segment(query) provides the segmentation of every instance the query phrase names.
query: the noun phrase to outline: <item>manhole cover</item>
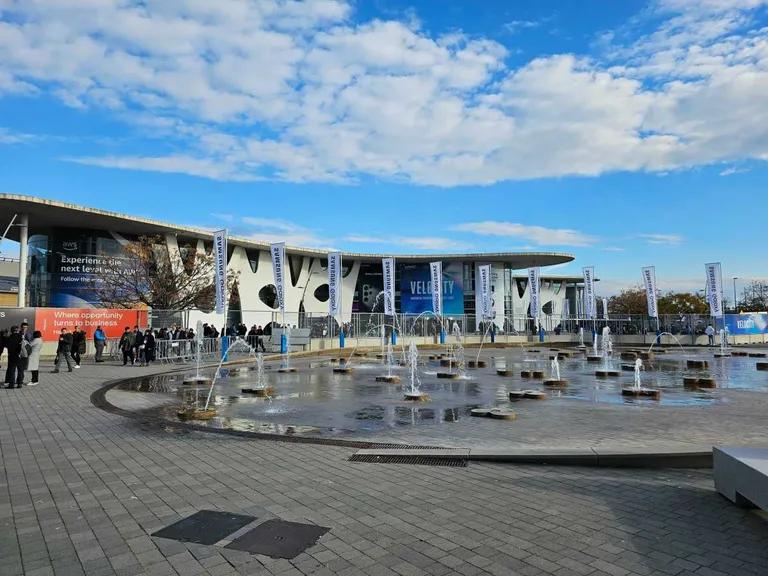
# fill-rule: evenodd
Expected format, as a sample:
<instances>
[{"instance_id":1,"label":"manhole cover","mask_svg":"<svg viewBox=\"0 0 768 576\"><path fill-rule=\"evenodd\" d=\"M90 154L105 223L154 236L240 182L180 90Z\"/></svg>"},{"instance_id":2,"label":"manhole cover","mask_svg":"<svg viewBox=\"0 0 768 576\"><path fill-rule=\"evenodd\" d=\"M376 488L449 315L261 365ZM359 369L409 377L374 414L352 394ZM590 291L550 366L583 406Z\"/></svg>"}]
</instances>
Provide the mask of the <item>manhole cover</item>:
<instances>
[{"instance_id":1,"label":"manhole cover","mask_svg":"<svg viewBox=\"0 0 768 576\"><path fill-rule=\"evenodd\" d=\"M184 542L190 542L208 545L212 545L254 521L255 517L217 511L202 510L152 534L152 536L176 540Z\"/></svg>"},{"instance_id":2,"label":"manhole cover","mask_svg":"<svg viewBox=\"0 0 768 576\"><path fill-rule=\"evenodd\" d=\"M267 521L247 532L226 546L228 548L269 556L275 558L292 559L316 543L319 538L327 532L330 528L308 524L292 522L276 519Z\"/></svg>"}]
</instances>

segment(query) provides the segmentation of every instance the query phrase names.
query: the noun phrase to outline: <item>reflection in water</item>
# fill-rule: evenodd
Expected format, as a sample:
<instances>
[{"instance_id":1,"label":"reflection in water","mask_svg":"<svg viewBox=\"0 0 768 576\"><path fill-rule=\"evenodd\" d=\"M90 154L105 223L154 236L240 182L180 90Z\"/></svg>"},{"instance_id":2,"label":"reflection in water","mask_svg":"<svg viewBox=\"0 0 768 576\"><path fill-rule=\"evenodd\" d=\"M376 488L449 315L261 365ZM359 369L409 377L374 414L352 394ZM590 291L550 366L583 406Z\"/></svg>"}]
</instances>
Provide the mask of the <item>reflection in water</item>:
<instances>
[{"instance_id":1,"label":"reflection in water","mask_svg":"<svg viewBox=\"0 0 768 576\"><path fill-rule=\"evenodd\" d=\"M220 415L205 425L283 434L302 433L328 435L381 430L406 426L447 426L466 418L474 407L509 406L506 391L513 389L541 389L541 382L520 377L521 369L547 370L550 360L547 353L535 354L514 349L507 351L495 350L487 368L472 370L467 380L440 380L424 364L420 369L423 390L429 393L430 402L411 404L403 401L403 385L377 383L374 378L380 374L380 366L360 361L352 374L333 374L327 361L296 362L297 374L279 374L267 364L265 382L275 390L269 398L242 395L240 391L255 381L255 373L247 369L225 371L217 385L215 401ZM671 354L659 355L645 362L644 385L662 390L662 401L620 396L620 387L632 385L633 372L622 372L620 377L596 381L594 368L578 355L562 359L561 375L570 382L566 389L548 392L550 400L566 410L570 402L608 403L633 408L639 406L654 408L660 405L699 406L722 401L722 389L739 389L768 392L768 381L764 374L756 371L753 359L736 357L713 361L709 352L691 352L709 361L709 369L705 371L687 370L685 361L691 354ZM185 374L137 377L119 385L120 390L180 396ZM702 374L706 373L717 380L718 388L711 390L685 390L682 385L683 374ZM506 367L513 376L500 377L495 374L497 365ZM365 370L368 364L378 370ZM169 417L173 417L173 410L167 410Z\"/></svg>"}]
</instances>

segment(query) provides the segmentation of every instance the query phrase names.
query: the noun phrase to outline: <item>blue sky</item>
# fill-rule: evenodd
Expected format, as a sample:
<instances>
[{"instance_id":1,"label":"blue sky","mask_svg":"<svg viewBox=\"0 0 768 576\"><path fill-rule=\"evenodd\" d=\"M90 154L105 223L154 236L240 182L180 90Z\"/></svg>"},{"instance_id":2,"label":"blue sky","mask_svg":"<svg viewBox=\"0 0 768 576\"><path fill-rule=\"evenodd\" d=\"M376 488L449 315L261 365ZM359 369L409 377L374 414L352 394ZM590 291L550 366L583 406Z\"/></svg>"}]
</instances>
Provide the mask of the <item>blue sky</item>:
<instances>
[{"instance_id":1,"label":"blue sky","mask_svg":"<svg viewBox=\"0 0 768 576\"><path fill-rule=\"evenodd\" d=\"M662 288L701 289L704 262L723 261L725 277L768 278L761 223L768 211L768 105L768 0L535 1L279 1L198 3L174 0L134 2L45 0L31 1L0 1L0 191L33 195L197 226L226 227L241 235L294 244L396 254L406 252L560 251L573 253L577 260L552 272L579 274L582 266L595 265L607 293L640 282L639 267L655 263Z\"/></svg>"}]
</instances>

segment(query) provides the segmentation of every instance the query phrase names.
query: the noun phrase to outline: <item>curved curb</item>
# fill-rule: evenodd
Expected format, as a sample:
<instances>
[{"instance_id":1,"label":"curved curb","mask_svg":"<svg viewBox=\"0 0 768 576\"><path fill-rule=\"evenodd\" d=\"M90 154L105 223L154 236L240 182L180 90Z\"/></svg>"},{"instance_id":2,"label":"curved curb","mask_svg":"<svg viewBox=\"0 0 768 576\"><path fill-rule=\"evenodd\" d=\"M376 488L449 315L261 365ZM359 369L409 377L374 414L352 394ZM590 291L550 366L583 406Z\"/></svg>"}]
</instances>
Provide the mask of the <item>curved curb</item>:
<instances>
[{"instance_id":1,"label":"curved curb","mask_svg":"<svg viewBox=\"0 0 768 576\"><path fill-rule=\"evenodd\" d=\"M333 438L321 438L209 427L188 422L174 421L150 416L118 407L107 400L106 395L112 389L123 383L138 378L132 377L109 380L90 395L90 401L95 407L114 414L151 424L160 428L171 427L194 431L272 441L357 448L360 455L383 456L416 456L425 460L445 458L446 451L460 452L467 461L476 462L601 467L665 468L712 468L712 448L703 448L696 450L656 450L646 451L609 448L561 449L510 449L506 450L477 448L473 449L424 446ZM186 372L188 367L159 373L147 376L153 376Z\"/></svg>"},{"instance_id":2,"label":"curved curb","mask_svg":"<svg viewBox=\"0 0 768 576\"><path fill-rule=\"evenodd\" d=\"M176 421L150 416L118 407L107 400L106 395L109 391L124 382L132 380L138 377L124 378L109 381L90 394L90 401L92 405L107 412L151 424L160 428L167 427L179 428L190 431L196 431L256 439L295 443L323 445L363 449L381 448L418 449L441 450L440 447L374 442L358 440L347 440L335 438L317 438L305 436L289 435L209 427L188 422ZM153 375L170 374L187 371L185 370L174 370Z\"/></svg>"}]
</instances>

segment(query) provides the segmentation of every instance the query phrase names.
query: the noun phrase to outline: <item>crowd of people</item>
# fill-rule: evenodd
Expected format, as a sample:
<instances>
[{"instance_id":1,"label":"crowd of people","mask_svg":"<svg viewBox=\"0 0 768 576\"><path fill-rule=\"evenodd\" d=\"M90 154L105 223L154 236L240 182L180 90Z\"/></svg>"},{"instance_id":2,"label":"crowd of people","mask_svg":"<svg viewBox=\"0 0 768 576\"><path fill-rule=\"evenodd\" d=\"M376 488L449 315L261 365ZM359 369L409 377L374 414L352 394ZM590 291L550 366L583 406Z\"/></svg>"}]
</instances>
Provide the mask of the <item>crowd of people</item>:
<instances>
[{"instance_id":1,"label":"crowd of people","mask_svg":"<svg viewBox=\"0 0 768 576\"><path fill-rule=\"evenodd\" d=\"M41 331L30 331L28 323L22 323L0 331L0 367L5 354L5 384L7 388L20 388L25 384L33 386L39 383L40 364L43 343ZM130 365L148 366L157 359L158 341L194 340L196 336L194 329L174 325L157 329L143 329L136 325L132 329L126 326L117 344L117 352L121 357L123 366ZM52 373L58 373L66 366L68 373L80 368L83 357L86 353L88 334L78 326L71 329L64 327L59 332ZM202 327L203 338L219 338L224 333L231 337L243 338L254 350L266 352L264 338L271 335L272 324L265 327L254 325L249 329L243 322L219 331L215 326L205 323ZM101 326L97 326L92 336L95 363L103 363L109 339ZM25 383L25 376L28 372L32 378Z\"/></svg>"}]
</instances>

